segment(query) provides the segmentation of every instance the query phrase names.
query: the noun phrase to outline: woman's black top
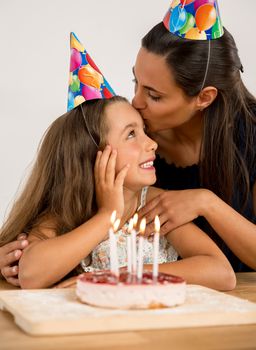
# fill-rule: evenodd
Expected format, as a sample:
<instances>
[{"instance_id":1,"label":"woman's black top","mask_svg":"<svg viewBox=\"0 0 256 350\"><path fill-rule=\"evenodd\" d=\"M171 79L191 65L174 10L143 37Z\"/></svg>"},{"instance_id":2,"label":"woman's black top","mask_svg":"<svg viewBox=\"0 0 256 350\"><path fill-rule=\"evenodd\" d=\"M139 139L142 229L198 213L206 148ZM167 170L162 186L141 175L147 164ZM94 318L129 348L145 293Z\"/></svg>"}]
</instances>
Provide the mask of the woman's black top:
<instances>
[{"instance_id":1,"label":"woman's black top","mask_svg":"<svg viewBox=\"0 0 256 350\"><path fill-rule=\"evenodd\" d=\"M166 190L174 190L195 189L202 188L200 181L200 170L199 165L195 164L187 167L178 167L173 164L168 164L164 158L157 157L154 163L156 170L157 181L156 186ZM235 272L252 271L252 269L240 261L240 259L234 254L214 231L208 223L202 216L193 221L196 225L209 235L220 247L230 262ZM253 211L253 198L252 189L253 185L256 181L256 125L255 127L255 147L252 148L251 153L252 160L254 165L249 172L250 180L250 193L244 210L241 213L241 207L239 199L239 190L236 186L232 202L232 207L252 222L256 224L256 216ZM245 134L243 128L239 124L238 129L239 150L243 155L244 141L244 136Z\"/></svg>"}]
</instances>

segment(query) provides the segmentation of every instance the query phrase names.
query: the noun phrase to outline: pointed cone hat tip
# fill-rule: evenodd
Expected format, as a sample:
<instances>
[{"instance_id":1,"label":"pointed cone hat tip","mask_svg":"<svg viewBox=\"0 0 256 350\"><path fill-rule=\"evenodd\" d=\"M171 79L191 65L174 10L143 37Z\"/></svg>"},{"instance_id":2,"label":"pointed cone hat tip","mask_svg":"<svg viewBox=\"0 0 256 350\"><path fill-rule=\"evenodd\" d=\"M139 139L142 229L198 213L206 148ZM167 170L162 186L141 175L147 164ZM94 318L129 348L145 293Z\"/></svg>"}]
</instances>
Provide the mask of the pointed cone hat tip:
<instances>
[{"instance_id":1,"label":"pointed cone hat tip","mask_svg":"<svg viewBox=\"0 0 256 350\"><path fill-rule=\"evenodd\" d=\"M70 69L68 91L68 104L67 109L69 111L85 101L95 99L99 99L110 98L115 95L115 93L105 78L83 46L83 45L73 31L70 34Z\"/></svg>"}]
</instances>

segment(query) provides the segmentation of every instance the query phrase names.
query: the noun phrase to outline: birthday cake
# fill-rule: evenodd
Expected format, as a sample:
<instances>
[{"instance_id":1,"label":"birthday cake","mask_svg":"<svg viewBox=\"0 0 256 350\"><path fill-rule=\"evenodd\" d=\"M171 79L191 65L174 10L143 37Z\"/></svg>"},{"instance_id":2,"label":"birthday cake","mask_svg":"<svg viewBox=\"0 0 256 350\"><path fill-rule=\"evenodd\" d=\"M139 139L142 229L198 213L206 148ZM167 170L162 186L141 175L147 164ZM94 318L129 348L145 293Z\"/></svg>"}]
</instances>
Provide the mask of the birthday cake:
<instances>
[{"instance_id":1,"label":"birthday cake","mask_svg":"<svg viewBox=\"0 0 256 350\"><path fill-rule=\"evenodd\" d=\"M182 304L185 300L186 290L186 282L180 277L175 276L162 273L159 273L156 281L152 276L152 272L145 271L140 281L134 276L126 272L121 272L119 277L114 276L110 271L100 271L80 275L77 280L76 293L78 297L81 301L90 305L107 308L124 309L144 309L153 308L170 307Z\"/></svg>"}]
</instances>

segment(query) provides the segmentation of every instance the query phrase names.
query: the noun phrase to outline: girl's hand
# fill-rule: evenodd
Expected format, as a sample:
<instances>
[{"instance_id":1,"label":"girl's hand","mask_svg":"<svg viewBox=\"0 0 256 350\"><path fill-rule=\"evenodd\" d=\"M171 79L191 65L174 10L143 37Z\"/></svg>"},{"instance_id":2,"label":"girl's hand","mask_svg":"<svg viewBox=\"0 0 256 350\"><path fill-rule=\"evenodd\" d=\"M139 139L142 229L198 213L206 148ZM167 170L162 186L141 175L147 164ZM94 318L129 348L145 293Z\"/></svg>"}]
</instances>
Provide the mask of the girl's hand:
<instances>
[{"instance_id":1,"label":"girl's hand","mask_svg":"<svg viewBox=\"0 0 256 350\"><path fill-rule=\"evenodd\" d=\"M117 212L117 217L121 218L123 214L124 210L124 201L123 188L124 180L126 176L129 166L128 164L116 175L115 171L116 163L117 152L114 148L113 151L109 145L102 151L98 151L96 159L94 171L95 179L96 196L98 205L99 211L107 211L111 214L115 209Z\"/></svg>"},{"instance_id":2,"label":"girl's hand","mask_svg":"<svg viewBox=\"0 0 256 350\"><path fill-rule=\"evenodd\" d=\"M204 209L206 208L210 192L210 191L203 189L191 189L193 190L166 191L159 195L149 202L138 212L140 218L145 217L147 221L147 225L145 233L146 236L151 235L154 231L154 219L157 214L159 217L161 226L160 233L162 236L167 234L176 228L194 220L199 216L204 214Z\"/></svg>"},{"instance_id":3,"label":"girl's hand","mask_svg":"<svg viewBox=\"0 0 256 350\"><path fill-rule=\"evenodd\" d=\"M22 254L23 249L28 246L29 242L25 239L27 238L26 234L22 234L18 235L17 240L6 244L4 246L0 247L0 265L1 275L5 278L7 282L15 286L19 286L18 275L18 262Z\"/></svg>"}]
</instances>

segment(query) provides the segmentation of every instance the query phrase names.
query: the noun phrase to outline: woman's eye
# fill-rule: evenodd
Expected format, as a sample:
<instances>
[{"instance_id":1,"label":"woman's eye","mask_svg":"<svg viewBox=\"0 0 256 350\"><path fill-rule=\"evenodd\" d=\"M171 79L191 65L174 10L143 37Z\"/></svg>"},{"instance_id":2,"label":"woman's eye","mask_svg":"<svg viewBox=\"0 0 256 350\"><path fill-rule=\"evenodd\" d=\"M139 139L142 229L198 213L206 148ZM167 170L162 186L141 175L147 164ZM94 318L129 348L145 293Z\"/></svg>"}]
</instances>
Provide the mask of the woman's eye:
<instances>
[{"instance_id":1,"label":"woman's eye","mask_svg":"<svg viewBox=\"0 0 256 350\"><path fill-rule=\"evenodd\" d=\"M160 97L158 96L151 95L149 92L149 97L154 101L159 101L160 99Z\"/></svg>"},{"instance_id":2,"label":"woman's eye","mask_svg":"<svg viewBox=\"0 0 256 350\"><path fill-rule=\"evenodd\" d=\"M128 135L128 139L135 137L135 131L133 130L131 131L130 131Z\"/></svg>"},{"instance_id":3,"label":"woman's eye","mask_svg":"<svg viewBox=\"0 0 256 350\"><path fill-rule=\"evenodd\" d=\"M137 80L134 78L133 77L132 82L135 84L137 84Z\"/></svg>"}]
</instances>

